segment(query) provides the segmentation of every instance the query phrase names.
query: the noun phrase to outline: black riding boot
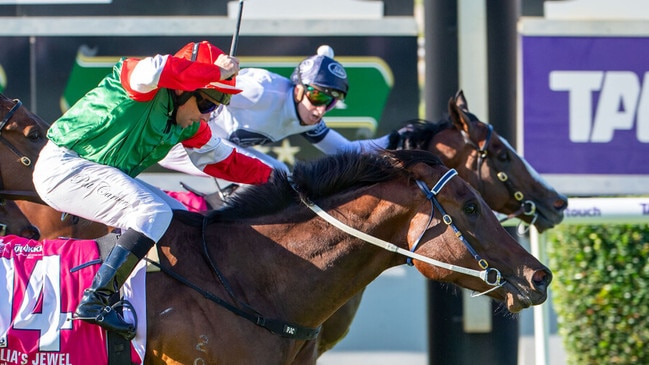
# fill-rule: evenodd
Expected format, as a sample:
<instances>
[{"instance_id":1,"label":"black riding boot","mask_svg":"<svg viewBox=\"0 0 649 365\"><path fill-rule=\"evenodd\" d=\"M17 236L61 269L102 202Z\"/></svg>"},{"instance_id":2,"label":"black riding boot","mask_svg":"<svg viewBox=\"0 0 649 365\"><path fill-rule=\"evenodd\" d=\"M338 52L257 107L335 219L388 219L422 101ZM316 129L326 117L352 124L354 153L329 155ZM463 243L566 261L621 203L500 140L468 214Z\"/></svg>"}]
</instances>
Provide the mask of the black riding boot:
<instances>
[{"instance_id":1,"label":"black riding boot","mask_svg":"<svg viewBox=\"0 0 649 365\"><path fill-rule=\"evenodd\" d=\"M74 318L98 325L109 331L115 332L129 340L134 339L136 332L136 326L124 321L123 317L119 314L109 305L111 296L118 292L139 261L149 250L154 244L153 240L136 231L129 229L119 239L117 243L99 269L94 278L90 288L86 289L79 305L74 314Z\"/></svg>"}]
</instances>

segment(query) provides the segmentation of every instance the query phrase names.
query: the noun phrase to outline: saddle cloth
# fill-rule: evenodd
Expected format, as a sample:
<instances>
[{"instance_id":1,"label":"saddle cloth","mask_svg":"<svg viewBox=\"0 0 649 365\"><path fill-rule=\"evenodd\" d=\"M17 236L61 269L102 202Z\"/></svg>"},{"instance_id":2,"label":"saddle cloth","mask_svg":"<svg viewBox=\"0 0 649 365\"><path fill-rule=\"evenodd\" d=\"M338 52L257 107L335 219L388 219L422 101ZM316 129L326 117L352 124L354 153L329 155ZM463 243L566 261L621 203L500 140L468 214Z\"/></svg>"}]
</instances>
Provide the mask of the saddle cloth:
<instances>
[{"instance_id":1,"label":"saddle cloth","mask_svg":"<svg viewBox=\"0 0 649 365\"><path fill-rule=\"evenodd\" d=\"M16 236L0 237L0 298L6 298L0 305L0 365L23 365L27 364L48 365L66 365L107 364L106 333L101 327L81 321L71 319L85 288L89 287L101 263L100 253L95 241L70 239L35 241ZM144 262L140 263L123 288L124 298L132 302L138 317L137 337L131 342L131 360L133 364L142 364L144 357L146 329L145 280ZM132 313L124 308L124 319L134 322Z\"/></svg>"}]
</instances>

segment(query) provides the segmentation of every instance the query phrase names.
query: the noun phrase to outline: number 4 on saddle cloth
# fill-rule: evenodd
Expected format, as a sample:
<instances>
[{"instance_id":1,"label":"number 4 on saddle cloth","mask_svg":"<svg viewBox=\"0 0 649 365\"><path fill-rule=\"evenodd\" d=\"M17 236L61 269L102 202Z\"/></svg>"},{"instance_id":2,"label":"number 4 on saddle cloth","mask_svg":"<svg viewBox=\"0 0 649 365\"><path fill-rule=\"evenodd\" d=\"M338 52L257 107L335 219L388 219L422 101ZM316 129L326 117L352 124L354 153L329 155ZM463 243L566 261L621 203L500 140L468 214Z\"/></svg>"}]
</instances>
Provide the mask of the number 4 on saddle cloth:
<instances>
[{"instance_id":1,"label":"number 4 on saddle cloth","mask_svg":"<svg viewBox=\"0 0 649 365\"><path fill-rule=\"evenodd\" d=\"M30 364L63 364L70 365L93 364L110 364L107 347L107 334L101 327L78 320L71 320L85 288L89 287L101 263L100 249L95 241L69 239L36 241L16 236L0 237L0 299L6 302L0 304L0 363L9 365ZM131 301L136 312L141 313L136 336L130 347L130 363L142 364L144 356L146 328L145 317L144 281L145 270L136 270L136 275L131 277L124 286L124 299ZM124 308L124 316L127 321L134 321L134 317L128 308ZM132 292L138 292L138 300L133 302ZM123 352L122 357L128 359L129 353Z\"/></svg>"}]
</instances>

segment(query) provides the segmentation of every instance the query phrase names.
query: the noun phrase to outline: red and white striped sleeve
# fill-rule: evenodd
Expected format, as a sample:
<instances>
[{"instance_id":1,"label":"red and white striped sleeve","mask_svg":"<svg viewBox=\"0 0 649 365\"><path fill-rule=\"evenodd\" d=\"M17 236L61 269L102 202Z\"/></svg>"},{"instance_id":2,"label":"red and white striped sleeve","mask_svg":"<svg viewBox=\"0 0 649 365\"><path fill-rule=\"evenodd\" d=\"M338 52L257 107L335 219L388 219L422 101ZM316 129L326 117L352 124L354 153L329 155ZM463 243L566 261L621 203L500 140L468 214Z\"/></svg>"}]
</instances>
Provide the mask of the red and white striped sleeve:
<instances>
[{"instance_id":1,"label":"red and white striped sleeve","mask_svg":"<svg viewBox=\"0 0 649 365\"><path fill-rule=\"evenodd\" d=\"M199 169L205 173L214 177L225 179L234 182L248 184L262 184L268 182L272 171L272 167L258 159L238 152L235 147L227 141L212 135L211 130L206 122L202 121L196 134L189 139L182 142L192 163Z\"/></svg>"}]
</instances>

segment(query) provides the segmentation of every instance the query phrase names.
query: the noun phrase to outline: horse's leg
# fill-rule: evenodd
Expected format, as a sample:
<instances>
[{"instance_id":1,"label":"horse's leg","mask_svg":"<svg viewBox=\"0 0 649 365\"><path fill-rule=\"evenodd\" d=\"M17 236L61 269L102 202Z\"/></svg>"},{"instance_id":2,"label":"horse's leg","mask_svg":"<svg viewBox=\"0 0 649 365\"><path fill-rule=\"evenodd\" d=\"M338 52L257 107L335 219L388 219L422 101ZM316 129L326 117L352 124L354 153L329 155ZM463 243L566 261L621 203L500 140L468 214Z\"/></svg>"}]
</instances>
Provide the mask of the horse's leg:
<instances>
[{"instance_id":1,"label":"horse's leg","mask_svg":"<svg viewBox=\"0 0 649 365\"><path fill-rule=\"evenodd\" d=\"M359 292L341 307L330 317L323 323L321 331L318 337L318 357L335 346L340 341L346 336L349 331L352 322L359 307L364 290Z\"/></svg>"}]
</instances>

